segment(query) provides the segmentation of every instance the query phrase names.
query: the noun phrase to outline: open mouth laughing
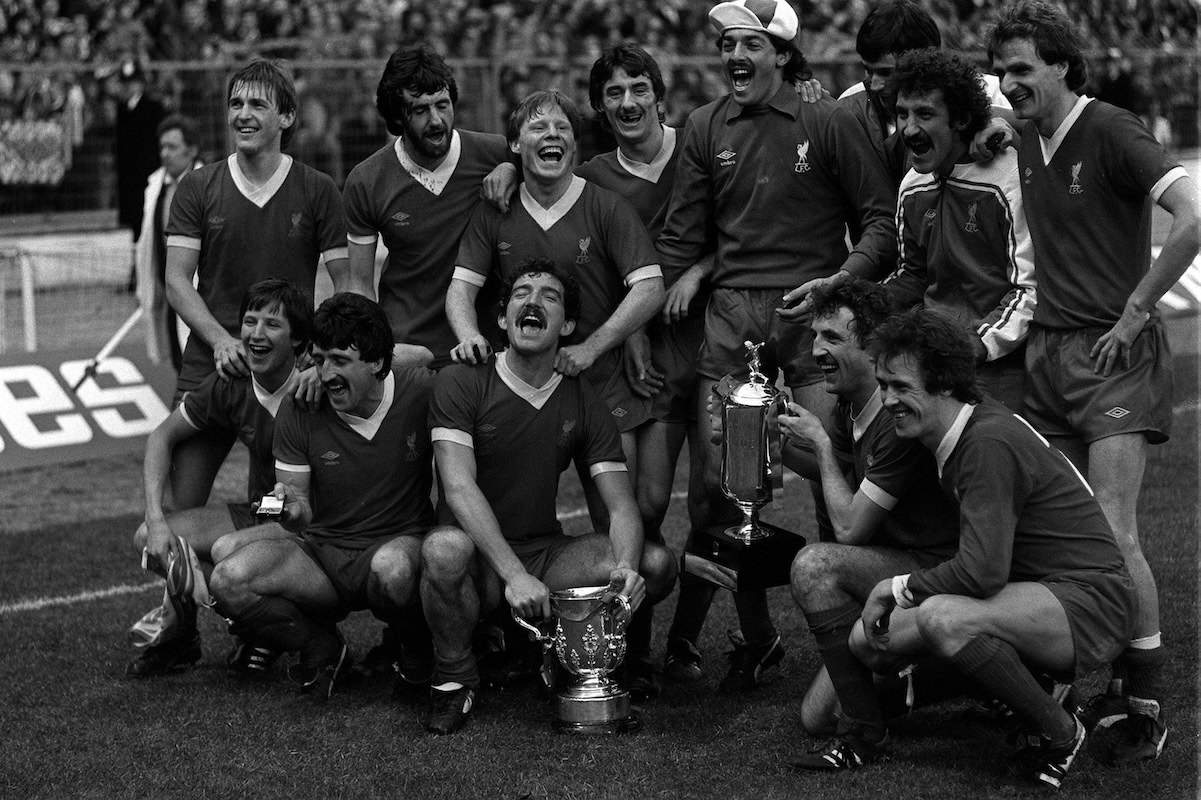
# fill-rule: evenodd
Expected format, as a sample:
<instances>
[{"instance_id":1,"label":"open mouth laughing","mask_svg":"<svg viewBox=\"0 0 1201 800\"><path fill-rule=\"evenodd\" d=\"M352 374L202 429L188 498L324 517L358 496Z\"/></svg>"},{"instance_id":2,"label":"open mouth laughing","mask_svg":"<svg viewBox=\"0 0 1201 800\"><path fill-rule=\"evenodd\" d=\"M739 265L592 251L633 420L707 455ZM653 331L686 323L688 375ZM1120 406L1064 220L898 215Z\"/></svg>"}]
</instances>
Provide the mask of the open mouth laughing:
<instances>
[{"instance_id":1,"label":"open mouth laughing","mask_svg":"<svg viewBox=\"0 0 1201 800\"><path fill-rule=\"evenodd\" d=\"M519 330L526 335L533 335L545 330L547 326L546 312L541 308L533 305L528 305L523 307L517 318L517 325Z\"/></svg>"},{"instance_id":2,"label":"open mouth laughing","mask_svg":"<svg viewBox=\"0 0 1201 800\"><path fill-rule=\"evenodd\" d=\"M750 65L738 63L740 64L731 64L728 70L732 87L735 92L743 92L749 89L754 75L754 70Z\"/></svg>"}]
</instances>

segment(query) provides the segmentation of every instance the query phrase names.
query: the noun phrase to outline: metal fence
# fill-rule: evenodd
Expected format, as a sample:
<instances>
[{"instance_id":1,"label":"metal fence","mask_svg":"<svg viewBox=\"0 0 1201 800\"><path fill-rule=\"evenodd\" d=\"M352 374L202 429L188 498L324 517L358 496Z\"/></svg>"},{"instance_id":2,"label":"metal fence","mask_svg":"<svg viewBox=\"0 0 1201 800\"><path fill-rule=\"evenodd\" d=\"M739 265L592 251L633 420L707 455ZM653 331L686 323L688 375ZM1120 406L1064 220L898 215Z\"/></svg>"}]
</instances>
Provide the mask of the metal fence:
<instances>
[{"instance_id":1,"label":"metal fence","mask_svg":"<svg viewBox=\"0 0 1201 800\"><path fill-rule=\"evenodd\" d=\"M102 77L88 64L0 64L0 117L0 216L74 212L111 212L117 202L114 152L116 110L120 89L113 76ZM302 147L307 160L331 173L339 182L354 164L388 140L374 109L374 91L382 65L376 60L323 59L291 61L301 96L301 114L293 148ZM586 110L588 62L514 57L506 60L464 59L452 61L459 83L458 124L464 127L500 132L509 109L532 88L555 86L575 96ZM1180 148L1197 147L1197 52L1138 52L1126 54L1131 97L1158 135ZM226 79L237 65L230 61L207 62L161 62L148 65L149 92L170 108L191 116L200 124L202 153L213 159L229 151L224 115ZM726 90L715 56L663 58L668 88L665 104L669 121L680 124L691 109ZM845 60L811 62L812 72L835 94L860 78L858 63ZM591 125L580 148L585 155L608 145L598 125ZM1097 53L1092 74L1100 81L1113 63ZM153 130L137 134L153 138Z\"/></svg>"}]
</instances>

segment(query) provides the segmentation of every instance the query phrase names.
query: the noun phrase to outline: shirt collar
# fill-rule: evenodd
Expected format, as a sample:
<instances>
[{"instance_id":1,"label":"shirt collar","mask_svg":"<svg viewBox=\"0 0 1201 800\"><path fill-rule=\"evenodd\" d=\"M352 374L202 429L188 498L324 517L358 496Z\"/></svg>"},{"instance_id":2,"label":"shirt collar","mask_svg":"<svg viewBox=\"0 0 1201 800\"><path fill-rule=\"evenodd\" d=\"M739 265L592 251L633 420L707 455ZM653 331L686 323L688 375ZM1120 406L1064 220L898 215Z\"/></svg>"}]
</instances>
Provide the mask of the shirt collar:
<instances>
[{"instance_id":1,"label":"shirt collar","mask_svg":"<svg viewBox=\"0 0 1201 800\"><path fill-rule=\"evenodd\" d=\"M1040 134L1039 139L1045 163L1049 163L1073 126L1083 112L1085 108L1094 98L1082 95L1077 98L1072 108L1053 134L1049 139L1044 139Z\"/></svg>"},{"instance_id":2,"label":"shirt collar","mask_svg":"<svg viewBox=\"0 0 1201 800\"><path fill-rule=\"evenodd\" d=\"M436 195L440 195L452 176L461 155L461 141L458 130L453 130L450 147L444 159L432 170L417 164L409 155L403 146L403 138L397 138L394 147L400 166L415 180Z\"/></svg>"},{"instance_id":3,"label":"shirt collar","mask_svg":"<svg viewBox=\"0 0 1201 800\"><path fill-rule=\"evenodd\" d=\"M785 80L780 88L767 103L767 108L773 109L795 120L799 116L801 100L793 84ZM726 121L730 122L743 115L746 109L731 97L726 113Z\"/></svg>"},{"instance_id":4,"label":"shirt collar","mask_svg":"<svg viewBox=\"0 0 1201 800\"><path fill-rule=\"evenodd\" d=\"M941 479L945 463L957 445L968 422L975 410L975 404L964 404L958 413L953 423L939 444L935 452L938 474Z\"/></svg>"},{"instance_id":5,"label":"shirt collar","mask_svg":"<svg viewBox=\"0 0 1201 800\"><path fill-rule=\"evenodd\" d=\"M667 126L663 126L663 137L660 150L649 163L638 162L626 157L619 147L617 151L617 159L620 165L630 174L656 184L673 155L675 149L677 138L675 129Z\"/></svg>"},{"instance_id":6,"label":"shirt collar","mask_svg":"<svg viewBox=\"0 0 1201 800\"><path fill-rule=\"evenodd\" d=\"M858 415L851 414L853 442L858 442L862 437L876 416L883 408L880 392L878 387Z\"/></svg>"},{"instance_id":7,"label":"shirt collar","mask_svg":"<svg viewBox=\"0 0 1201 800\"><path fill-rule=\"evenodd\" d=\"M336 413L347 425L369 441L374 438L393 403L395 394L395 379L393 374L390 370L383 380L383 395L379 404L374 412L368 417L364 418L338 411Z\"/></svg>"},{"instance_id":8,"label":"shirt collar","mask_svg":"<svg viewBox=\"0 0 1201 800\"><path fill-rule=\"evenodd\" d=\"M278 389L273 392L269 391L262 386L254 375L251 376L252 385L257 401L274 419L277 415L278 410L284 398L292 394L297 384L299 373L294 366L288 377Z\"/></svg>"},{"instance_id":9,"label":"shirt collar","mask_svg":"<svg viewBox=\"0 0 1201 800\"><path fill-rule=\"evenodd\" d=\"M550 379L542 387L534 387L523 381L511 368L507 363L510 351L506 349L500 353L495 362L495 368L499 377L516 395L524 400L536 409L540 410L558 387L564 377L561 373L555 372Z\"/></svg>"},{"instance_id":10,"label":"shirt collar","mask_svg":"<svg viewBox=\"0 0 1201 800\"><path fill-rule=\"evenodd\" d=\"M292 157L282 153L280 162L272 176L262 186L255 186L244 174L237 161L237 153L228 156L227 162L232 178L237 189L250 202L261 208L270 200L283 184L288 175L293 161Z\"/></svg>"},{"instance_id":11,"label":"shirt collar","mask_svg":"<svg viewBox=\"0 0 1201 800\"><path fill-rule=\"evenodd\" d=\"M564 194L548 208L544 208L528 191L524 182L519 187L519 197L523 207L528 214L543 231L547 231L558 221L569 212L582 195L587 182L579 176L573 176L570 185Z\"/></svg>"}]
</instances>

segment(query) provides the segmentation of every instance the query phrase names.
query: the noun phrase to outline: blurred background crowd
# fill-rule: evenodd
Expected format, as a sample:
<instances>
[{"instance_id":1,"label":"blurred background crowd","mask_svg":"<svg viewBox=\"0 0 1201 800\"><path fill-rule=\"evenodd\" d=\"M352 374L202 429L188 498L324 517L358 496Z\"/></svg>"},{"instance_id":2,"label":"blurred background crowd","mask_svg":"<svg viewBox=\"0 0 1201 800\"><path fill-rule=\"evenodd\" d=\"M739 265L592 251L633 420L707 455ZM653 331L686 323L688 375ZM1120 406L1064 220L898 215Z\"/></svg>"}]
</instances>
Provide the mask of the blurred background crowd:
<instances>
[{"instance_id":1,"label":"blurred background crowd","mask_svg":"<svg viewBox=\"0 0 1201 800\"><path fill-rule=\"evenodd\" d=\"M387 139L372 106L375 82L386 55L399 45L425 39L459 63L464 87L459 124L498 131L509 106L533 87L556 85L576 93L586 105L586 67L604 46L633 38L659 57L669 81L668 120L680 125L692 108L724 92L705 15L711 3L696 0L459 0L93 0L0 0L0 150L36 146L62 153L63 179L69 183L81 169L111 150L118 105L143 90L168 108L192 115L206 125L204 147L210 157L224 152L223 81L231 65L255 53L292 59L302 93L302 120L293 151L341 181L352 166ZM1094 62L1089 92L1142 115L1157 134L1180 148L1197 145L1198 10L1195 0L1071 0L1065 4L1088 37ZM802 21L801 45L817 76L835 94L861 77L854 49L855 32L872 4L866 0L793 0ZM983 44L996 3L989 0L927 0L948 46L983 55ZM32 191L0 201L0 214L21 211L25 206L70 203L74 194ZM55 119L54 135L35 134L38 122ZM94 179L98 168L91 166L75 182ZM0 183L21 183L17 175L0 173ZM129 88L135 73L147 83Z\"/></svg>"}]
</instances>

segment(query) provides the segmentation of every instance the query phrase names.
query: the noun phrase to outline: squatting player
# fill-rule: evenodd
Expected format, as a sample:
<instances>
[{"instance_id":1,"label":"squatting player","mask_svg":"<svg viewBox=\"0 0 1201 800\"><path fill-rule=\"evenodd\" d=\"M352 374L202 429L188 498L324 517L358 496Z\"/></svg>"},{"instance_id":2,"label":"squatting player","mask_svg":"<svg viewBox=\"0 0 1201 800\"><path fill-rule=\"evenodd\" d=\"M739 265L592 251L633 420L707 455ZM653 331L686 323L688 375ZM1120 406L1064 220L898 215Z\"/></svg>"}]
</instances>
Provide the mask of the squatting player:
<instances>
[{"instance_id":1,"label":"squatting player","mask_svg":"<svg viewBox=\"0 0 1201 800\"><path fill-rule=\"evenodd\" d=\"M387 314L396 339L395 366L431 363L436 355L445 357L457 342L444 314L443 301L452 276L459 239L480 198L481 181L498 165L510 156L504 136L459 129L455 127L455 108L460 94L452 71L440 55L427 45L392 52L376 90L376 107L389 132L398 137L395 143L382 148L351 170L344 191L348 232L350 289L373 298L376 245L381 237L389 255L380 277L379 302Z\"/></svg>"},{"instance_id":2,"label":"squatting player","mask_svg":"<svg viewBox=\"0 0 1201 800\"><path fill-rule=\"evenodd\" d=\"M1079 94L1087 79L1081 41L1066 15L1047 2L1019 2L1006 11L990 37L989 52L1005 93L1024 124L1018 158L1038 273L1039 299L1028 342L1025 415L1085 472L1116 535L1139 595L1134 637L1118 661L1111 690L1083 710L1088 722L1110 721L1129 712L1111 756L1119 763L1158 757L1166 737L1164 666L1156 584L1138 540L1137 510L1148 446L1168 439L1172 410L1171 353L1155 304L1191 264L1201 240L1197 186L1132 113ZM1152 262L1150 255L1151 203L1166 209L1173 219L1159 256Z\"/></svg>"},{"instance_id":3,"label":"squatting player","mask_svg":"<svg viewBox=\"0 0 1201 800\"><path fill-rule=\"evenodd\" d=\"M1031 672L1032 667L1070 679L1110 661L1123 647L1133 626L1136 601L1132 582L1111 529L1089 485L1068 459L1020 417L977 393L969 333L935 312L915 309L879 325L871 345L884 406L894 419L898 436L916 440L935 455L944 492L958 502L960 538L957 554L947 562L882 579L872 590L851 640L853 650L876 669L926 653L948 660L1027 724L1037 742L1020 752L1036 780L1058 789L1087 736L1084 725L1045 691Z\"/></svg>"},{"instance_id":4,"label":"squatting player","mask_svg":"<svg viewBox=\"0 0 1201 800\"><path fill-rule=\"evenodd\" d=\"M276 277L288 280L312 299L318 262L322 256L338 290L346 280L346 233L341 198L331 178L281 152L294 131L297 108L296 89L289 75L274 62L255 60L232 75L227 86L227 122L236 150L228 158L186 174L176 190L167 227L167 264L165 277L168 301L191 330L176 387L177 398L195 387L214 370L226 376L247 375L246 354L238 337L238 308L245 290L260 279ZM228 436L193 440L176 454L171 478L175 509L203 506L215 475L234 440ZM199 276L197 288L192 287L193 275Z\"/></svg>"},{"instance_id":5,"label":"squatting player","mask_svg":"<svg viewBox=\"0 0 1201 800\"><path fill-rule=\"evenodd\" d=\"M618 582L633 607L663 599L675 583L675 559L663 545L643 542L640 518L615 424L603 402L582 378L556 371L561 337L571 334L581 313L579 286L545 258L518 266L503 288L503 304L498 323L510 346L485 364L451 366L439 374L430 408L430 426L445 503L458 527L440 527L429 534L423 547L422 602L435 642L436 665L426 730L444 735L459 729L469 717L479 676L470 644L476 620L503 601L530 620L550 616L550 590ZM555 512L559 476L573 462L586 464L610 519L608 535L564 536ZM521 478L514 481L514 465L521 465Z\"/></svg>"},{"instance_id":6,"label":"squatting player","mask_svg":"<svg viewBox=\"0 0 1201 800\"><path fill-rule=\"evenodd\" d=\"M273 448L277 481L273 493L285 503L280 522L269 524L249 543L217 541L221 557L212 574L211 587L218 611L234 621L233 632L280 652L300 651L300 660L289 669L289 677L303 689L328 698L348 661L348 650L335 624L350 611L365 608L401 632L410 627L417 598L420 543L433 521L431 451L426 420L429 388L419 368L390 371L393 337L385 314L375 302L355 293L338 293L322 303L315 314L312 356L328 399L314 412L303 411L285 400L278 417Z\"/></svg>"},{"instance_id":7,"label":"squatting player","mask_svg":"<svg viewBox=\"0 0 1201 800\"><path fill-rule=\"evenodd\" d=\"M272 444L275 417L285 398L291 396L297 384L296 358L308 348L312 319L312 300L289 282L273 278L251 285L242 300L240 335L250 375L226 377L214 372L201 381L148 437L144 463L145 518L135 534L135 545L146 554L146 566L162 575L172 554L182 559L175 537L182 537L196 553L207 572L213 562L211 547L222 535L256 525L253 504L273 489L275 481ZM250 453L246 503L198 507L166 514L163 505L174 449L192 438L235 435ZM194 607L187 607L187 615L162 643L144 648L127 666L126 675L146 678L198 662L201 652ZM230 665L256 673L269 666L271 653L245 643L236 650Z\"/></svg>"}]
</instances>

